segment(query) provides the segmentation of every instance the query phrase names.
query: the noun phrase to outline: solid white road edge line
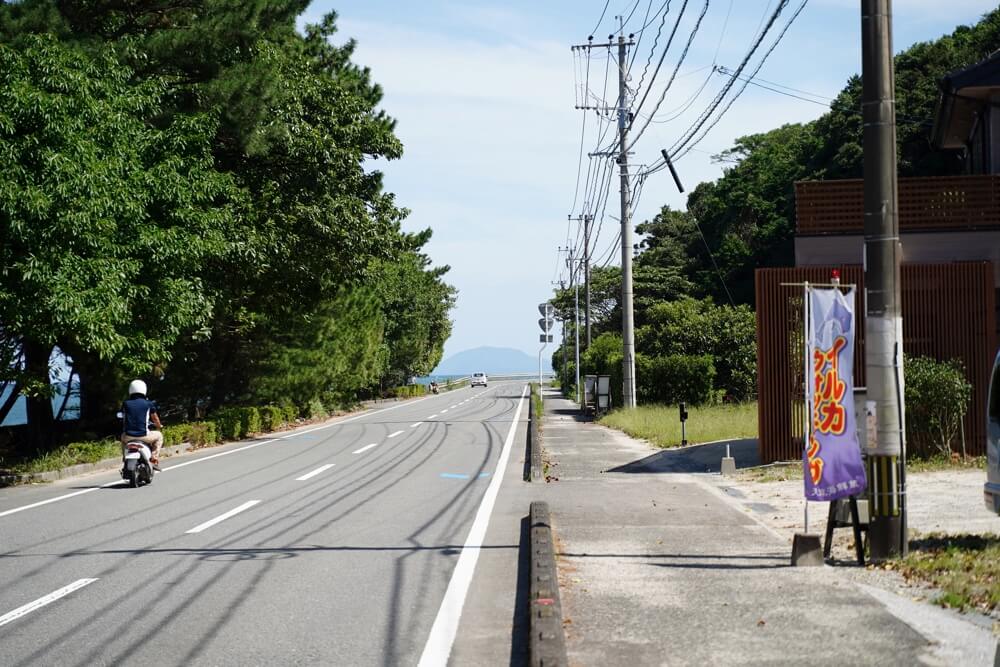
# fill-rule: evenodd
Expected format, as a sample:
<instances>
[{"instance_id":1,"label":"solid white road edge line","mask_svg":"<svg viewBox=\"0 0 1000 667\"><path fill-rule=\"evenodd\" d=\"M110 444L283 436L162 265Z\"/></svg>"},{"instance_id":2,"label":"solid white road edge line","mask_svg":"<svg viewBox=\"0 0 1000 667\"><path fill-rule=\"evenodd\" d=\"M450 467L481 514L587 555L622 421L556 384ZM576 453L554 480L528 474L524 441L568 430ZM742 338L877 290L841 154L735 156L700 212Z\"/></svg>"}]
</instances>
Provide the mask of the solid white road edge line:
<instances>
[{"instance_id":1,"label":"solid white road edge line","mask_svg":"<svg viewBox=\"0 0 1000 667\"><path fill-rule=\"evenodd\" d=\"M388 440L389 439L399 436L400 435L405 431L400 430L392 433L387 436Z\"/></svg>"},{"instance_id":2,"label":"solid white road edge line","mask_svg":"<svg viewBox=\"0 0 1000 667\"><path fill-rule=\"evenodd\" d=\"M45 596L22 606L0 617L0 626L7 624L55 601L98 580L97 578L85 578L76 581Z\"/></svg>"},{"instance_id":3,"label":"solid white road edge line","mask_svg":"<svg viewBox=\"0 0 1000 667\"><path fill-rule=\"evenodd\" d=\"M203 523L187 531L186 534L190 534L199 533L233 516L248 509L261 502L260 500L251 500L221 515Z\"/></svg>"},{"instance_id":4,"label":"solid white road edge line","mask_svg":"<svg viewBox=\"0 0 1000 667\"><path fill-rule=\"evenodd\" d=\"M354 455L359 454L364 452L377 446L379 444L377 443L372 443L352 452Z\"/></svg>"},{"instance_id":5,"label":"solid white road edge line","mask_svg":"<svg viewBox=\"0 0 1000 667\"><path fill-rule=\"evenodd\" d=\"M513 442L518 427L527 387L524 387L493 476L478 509L467 539L463 547L419 662L419 667L443 667L447 665L458 627L465 599L470 586L489 522L510 456Z\"/></svg>"},{"instance_id":6,"label":"solid white road edge line","mask_svg":"<svg viewBox=\"0 0 1000 667\"><path fill-rule=\"evenodd\" d=\"M316 469L297 478L295 481L305 481L328 470L336 464L326 464Z\"/></svg>"}]
</instances>

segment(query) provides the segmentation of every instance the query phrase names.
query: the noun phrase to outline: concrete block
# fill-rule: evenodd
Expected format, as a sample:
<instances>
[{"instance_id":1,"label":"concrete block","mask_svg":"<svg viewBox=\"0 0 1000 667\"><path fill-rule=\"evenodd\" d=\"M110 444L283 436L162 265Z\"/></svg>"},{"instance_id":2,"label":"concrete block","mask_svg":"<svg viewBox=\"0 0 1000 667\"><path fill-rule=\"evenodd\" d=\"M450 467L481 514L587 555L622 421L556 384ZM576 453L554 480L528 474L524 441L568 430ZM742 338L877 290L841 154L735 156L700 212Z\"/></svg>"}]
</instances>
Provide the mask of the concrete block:
<instances>
[{"instance_id":1,"label":"concrete block","mask_svg":"<svg viewBox=\"0 0 1000 667\"><path fill-rule=\"evenodd\" d=\"M721 474L724 476L736 476L736 469L735 458L727 456L721 459Z\"/></svg>"},{"instance_id":2,"label":"concrete block","mask_svg":"<svg viewBox=\"0 0 1000 667\"><path fill-rule=\"evenodd\" d=\"M791 566L822 566L824 562L822 551L821 539L819 535L813 534L804 534L796 533L793 538L793 546L791 560Z\"/></svg>"}]
</instances>

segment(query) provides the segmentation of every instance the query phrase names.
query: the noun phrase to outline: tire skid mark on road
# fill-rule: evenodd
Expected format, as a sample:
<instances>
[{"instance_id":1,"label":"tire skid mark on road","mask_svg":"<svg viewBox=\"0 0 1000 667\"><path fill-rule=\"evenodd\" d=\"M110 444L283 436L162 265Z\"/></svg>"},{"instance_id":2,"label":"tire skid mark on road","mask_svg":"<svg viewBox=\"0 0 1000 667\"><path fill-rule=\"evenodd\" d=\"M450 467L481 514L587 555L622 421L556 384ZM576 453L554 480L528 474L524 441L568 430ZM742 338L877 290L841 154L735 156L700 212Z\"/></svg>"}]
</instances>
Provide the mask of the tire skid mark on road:
<instances>
[{"instance_id":1,"label":"tire skid mark on road","mask_svg":"<svg viewBox=\"0 0 1000 667\"><path fill-rule=\"evenodd\" d=\"M163 473L235 453L250 450L264 445L339 426L364 418L405 407L429 399L429 396L372 412L367 412L351 417L283 436L251 443L245 446L236 448L172 465L163 469ZM102 489L123 484L121 479L98 486L81 490L3 511L0 511L1 518L23 511L39 507L96 491Z\"/></svg>"},{"instance_id":2,"label":"tire skid mark on road","mask_svg":"<svg viewBox=\"0 0 1000 667\"><path fill-rule=\"evenodd\" d=\"M419 667L428 667L447 664L453 646L465 600L470 586L495 503L511 453L514 437L518 429L527 386L523 386L522 391L496 466L498 473L491 480L480 504L452 575L419 661Z\"/></svg>"}]
</instances>

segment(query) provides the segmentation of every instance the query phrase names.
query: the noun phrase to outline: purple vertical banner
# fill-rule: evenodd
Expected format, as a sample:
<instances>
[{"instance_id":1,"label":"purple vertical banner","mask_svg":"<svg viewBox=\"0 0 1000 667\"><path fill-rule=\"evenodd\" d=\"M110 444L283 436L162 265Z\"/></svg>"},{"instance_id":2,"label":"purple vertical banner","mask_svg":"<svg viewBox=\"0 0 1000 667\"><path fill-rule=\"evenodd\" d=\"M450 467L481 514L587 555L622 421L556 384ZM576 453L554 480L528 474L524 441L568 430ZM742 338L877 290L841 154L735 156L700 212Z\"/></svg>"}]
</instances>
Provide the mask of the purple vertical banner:
<instances>
[{"instance_id":1,"label":"purple vertical banner","mask_svg":"<svg viewBox=\"0 0 1000 667\"><path fill-rule=\"evenodd\" d=\"M851 286L846 295L838 288L809 288L809 317L807 322L806 395L810 429L803 457L805 498L814 501L830 501L862 493L866 487L866 479L857 436L853 391L853 368L856 322L853 311L855 288Z\"/></svg>"}]
</instances>

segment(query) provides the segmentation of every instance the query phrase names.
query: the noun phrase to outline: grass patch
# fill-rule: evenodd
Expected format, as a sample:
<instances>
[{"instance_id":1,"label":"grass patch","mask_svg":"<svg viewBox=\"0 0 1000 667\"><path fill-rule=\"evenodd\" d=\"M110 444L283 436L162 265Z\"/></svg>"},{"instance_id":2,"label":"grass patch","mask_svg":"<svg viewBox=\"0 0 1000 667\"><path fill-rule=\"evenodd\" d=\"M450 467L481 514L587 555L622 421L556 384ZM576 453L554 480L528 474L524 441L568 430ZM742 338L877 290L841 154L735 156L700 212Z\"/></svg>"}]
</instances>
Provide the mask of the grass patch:
<instances>
[{"instance_id":1,"label":"grass patch","mask_svg":"<svg viewBox=\"0 0 1000 667\"><path fill-rule=\"evenodd\" d=\"M930 472L960 470L986 470L987 456L969 457L964 460L960 457L948 458L941 456L928 459L907 459L906 464L907 472Z\"/></svg>"},{"instance_id":2,"label":"grass patch","mask_svg":"<svg viewBox=\"0 0 1000 667\"><path fill-rule=\"evenodd\" d=\"M95 463L104 459L121 457L121 448L119 442L113 439L98 441L69 443L51 451L43 453L27 459L16 461L3 467L12 474L30 474L56 470L74 465L85 463Z\"/></svg>"},{"instance_id":3,"label":"grass patch","mask_svg":"<svg viewBox=\"0 0 1000 667\"><path fill-rule=\"evenodd\" d=\"M738 475L741 480L761 483L791 481L792 480L802 480L803 476L803 468L801 462L793 462L789 463L782 463L765 466L761 466L739 470Z\"/></svg>"},{"instance_id":4,"label":"grass patch","mask_svg":"<svg viewBox=\"0 0 1000 667\"><path fill-rule=\"evenodd\" d=\"M933 534L910 541L910 554L900 563L894 564L905 578L928 584L942 591L934 601L941 606L964 610L974 609L986 613L997 611L1000 607L1000 536L994 534L949 536L938 534Z\"/></svg>"},{"instance_id":5,"label":"grass patch","mask_svg":"<svg viewBox=\"0 0 1000 667\"><path fill-rule=\"evenodd\" d=\"M697 407L688 407L687 438L689 445L727 439L754 438L758 435L757 406L756 402L752 403ZM646 405L630 410L617 409L600 419L601 424L623 431L631 436L645 439L663 448L675 447L681 444L681 428L678 408L674 406Z\"/></svg>"}]
</instances>

